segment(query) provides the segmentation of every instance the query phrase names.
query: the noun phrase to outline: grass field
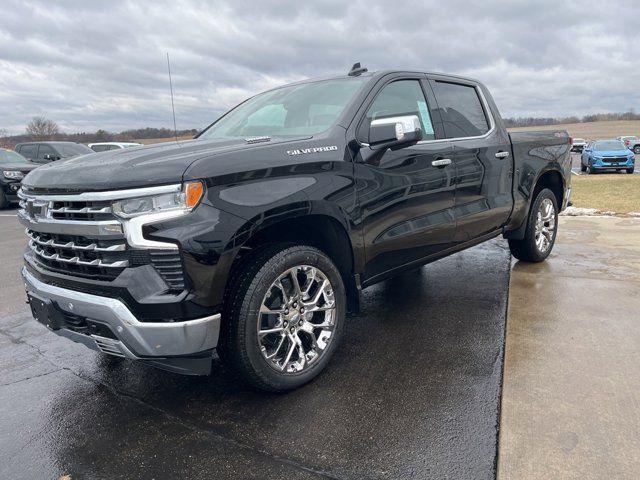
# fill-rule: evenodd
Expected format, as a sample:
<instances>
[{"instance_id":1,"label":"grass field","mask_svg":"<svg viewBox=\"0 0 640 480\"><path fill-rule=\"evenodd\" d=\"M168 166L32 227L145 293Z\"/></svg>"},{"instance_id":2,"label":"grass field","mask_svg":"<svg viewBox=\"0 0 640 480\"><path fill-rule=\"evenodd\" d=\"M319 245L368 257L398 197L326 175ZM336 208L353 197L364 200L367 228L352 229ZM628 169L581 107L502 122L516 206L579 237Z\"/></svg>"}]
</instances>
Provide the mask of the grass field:
<instances>
[{"instance_id":1,"label":"grass field","mask_svg":"<svg viewBox=\"0 0 640 480\"><path fill-rule=\"evenodd\" d=\"M635 121L617 121L595 122L541 126L533 127L511 128L508 130L515 132L519 131L546 130L564 130L568 131L569 135L574 138L583 138L589 140L612 138L619 136L635 135L640 137L640 120Z\"/></svg>"},{"instance_id":2,"label":"grass field","mask_svg":"<svg viewBox=\"0 0 640 480\"><path fill-rule=\"evenodd\" d=\"M605 212L614 212L620 214L625 214L633 212L640 212L640 175L616 174L598 174L594 175L588 175L572 176L572 193L571 198L574 207L585 208L593 208Z\"/></svg>"}]
</instances>

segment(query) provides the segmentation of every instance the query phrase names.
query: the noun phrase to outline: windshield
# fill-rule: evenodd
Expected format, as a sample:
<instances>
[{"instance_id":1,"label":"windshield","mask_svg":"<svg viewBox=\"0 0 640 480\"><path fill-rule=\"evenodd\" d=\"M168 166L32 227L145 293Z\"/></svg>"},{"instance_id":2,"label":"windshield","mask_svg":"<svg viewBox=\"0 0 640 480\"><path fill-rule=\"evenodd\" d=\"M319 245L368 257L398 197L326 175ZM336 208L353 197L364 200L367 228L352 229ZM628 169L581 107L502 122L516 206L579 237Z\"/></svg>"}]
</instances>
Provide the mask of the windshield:
<instances>
[{"instance_id":1,"label":"windshield","mask_svg":"<svg viewBox=\"0 0 640 480\"><path fill-rule=\"evenodd\" d=\"M248 100L224 116L202 134L199 138L232 138L236 137L314 135L333 126L341 114L365 81L364 78L339 79L289 86L260 94Z\"/></svg>"},{"instance_id":2,"label":"windshield","mask_svg":"<svg viewBox=\"0 0 640 480\"><path fill-rule=\"evenodd\" d=\"M8 150L0 150L0 163L24 163L29 161L26 158L16 152Z\"/></svg>"},{"instance_id":3,"label":"windshield","mask_svg":"<svg viewBox=\"0 0 640 480\"><path fill-rule=\"evenodd\" d=\"M89 153L93 153L93 150L86 146L81 144L70 143L66 144L61 143L55 145L56 149L65 157L70 156L81 155Z\"/></svg>"},{"instance_id":4,"label":"windshield","mask_svg":"<svg viewBox=\"0 0 640 480\"><path fill-rule=\"evenodd\" d=\"M596 142L594 146L594 150L605 151L625 150L628 148L620 141L614 140L616 141L604 141Z\"/></svg>"}]
</instances>

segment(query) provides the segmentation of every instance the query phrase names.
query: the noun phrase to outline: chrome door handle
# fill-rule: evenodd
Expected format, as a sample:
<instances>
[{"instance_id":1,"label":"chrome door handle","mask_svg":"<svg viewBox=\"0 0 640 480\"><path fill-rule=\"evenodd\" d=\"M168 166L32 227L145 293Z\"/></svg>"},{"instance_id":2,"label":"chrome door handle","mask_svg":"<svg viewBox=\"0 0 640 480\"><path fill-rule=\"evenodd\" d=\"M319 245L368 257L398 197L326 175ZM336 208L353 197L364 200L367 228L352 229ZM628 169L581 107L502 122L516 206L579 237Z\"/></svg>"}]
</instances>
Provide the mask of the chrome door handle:
<instances>
[{"instance_id":1,"label":"chrome door handle","mask_svg":"<svg viewBox=\"0 0 640 480\"><path fill-rule=\"evenodd\" d=\"M495 154L495 158L502 159L509 157L509 155L510 155L508 151L500 151L496 153Z\"/></svg>"},{"instance_id":2,"label":"chrome door handle","mask_svg":"<svg viewBox=\"0 0 640 480\"><path fill-rule=\"evenodd\" d=\"M451 164L452 163L451 159L447 158L443 158L441 159L435 160L431 162L432 166L437 167L444 167Z\"/></svg>"}]
</instances>

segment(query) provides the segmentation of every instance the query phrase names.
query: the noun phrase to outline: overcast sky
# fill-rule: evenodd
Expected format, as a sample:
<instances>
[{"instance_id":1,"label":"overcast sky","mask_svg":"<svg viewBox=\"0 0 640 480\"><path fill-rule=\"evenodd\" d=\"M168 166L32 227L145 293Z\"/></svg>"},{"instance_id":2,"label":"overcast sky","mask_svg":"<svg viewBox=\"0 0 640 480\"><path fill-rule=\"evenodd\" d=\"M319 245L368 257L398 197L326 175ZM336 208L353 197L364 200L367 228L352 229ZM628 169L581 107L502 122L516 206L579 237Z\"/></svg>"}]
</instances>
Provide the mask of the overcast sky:
<instances>
[{"instance_id":1,"label":"overcast sky","mask_svg":"<svg viewBox=\"0 0 640 480\"><path fill-rule=\"evenodd\" d=\"M210 1L127 1L89 2L82 0L53 1L2 0L0 16L0 129L22 134L29 119L37 114L54 120L67 132L106 130L113 131L148 126L171 127L172 121L165 54L170 52L178 128L202 128L245 97L279 84L303 78L347 72L352 63L360 61L371 70L405 68L470 75L486 82L504 116L562 116L640 110L640 0L591 1L542 0L530 1L436 1L402 2L386 0L298 0L293 2L260 0Z\"/></svg>"}]
</instances>

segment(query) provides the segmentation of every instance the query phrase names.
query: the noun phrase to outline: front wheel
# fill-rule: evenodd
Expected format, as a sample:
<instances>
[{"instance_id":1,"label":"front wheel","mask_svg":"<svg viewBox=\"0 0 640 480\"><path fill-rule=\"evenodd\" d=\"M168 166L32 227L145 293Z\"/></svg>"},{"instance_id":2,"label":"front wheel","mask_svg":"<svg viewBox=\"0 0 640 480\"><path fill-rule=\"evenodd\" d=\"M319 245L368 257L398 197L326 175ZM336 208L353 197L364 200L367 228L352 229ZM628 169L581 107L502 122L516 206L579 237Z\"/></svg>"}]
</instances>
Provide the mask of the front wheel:
<instances>
[{"instance_id":1,"label":"front wheel","mask_svg":"<svg viewBox=\"0 0 640 480\"><path fill-rule=\"evenodd\" d=\"M533 202L528 216L527 225L524 238L521 240L509 240L509 245L512 255L520 260L531 262L540 262L546 259L549 255L554 245L557 231L558 215L558 209L556 197L552 191L548 189L543 189L537 195Z\"/></svg>"},{"instance_id":2,"label":"front wheel","mask_svg":"<svg viewBox=\"0 0 640 480\"><path fill-rule=\"evenodd\" d=\"M626 169L627 174L633 174L634 172L634 167Z\"/></svg>"},{"instance_id":3,"label":"front wheel","mask_svg":"<svg viewBox=\"0 0 640 480\"><path fill-rule=\"evenodd\" d=\"M329 257L319 250L309 246L280 244L266 247L255 253L234 278L225 306L225 315L221 341L221 358L251 384L265 390L278 392L292 390L310 381L322 371L335 351L342 334L346 308L345 288L339 271Z\"/></svg>"},{"instance_id":4,"label":"front wheel","mask_svg":"<svg viewBox=\"0 0 640 480\"><path fill-rule=\"evenodd\" d=\"M587 168L584 164L581 163L580 168L581 172L586 172Z\"/></svg>"},{"instance_id":5,"label":"front wheel","mask_svg":"<svg viewBox=\"0 0 640 480\"><path fill-rule=\"evenodd\" d=\"M636 145L635 147L634 145L633 152L636 154L640 154L640 145Z\"/></svg>"}]
</instances>

